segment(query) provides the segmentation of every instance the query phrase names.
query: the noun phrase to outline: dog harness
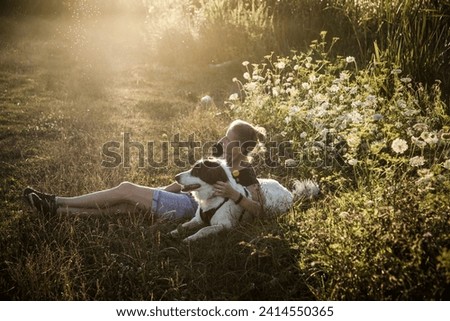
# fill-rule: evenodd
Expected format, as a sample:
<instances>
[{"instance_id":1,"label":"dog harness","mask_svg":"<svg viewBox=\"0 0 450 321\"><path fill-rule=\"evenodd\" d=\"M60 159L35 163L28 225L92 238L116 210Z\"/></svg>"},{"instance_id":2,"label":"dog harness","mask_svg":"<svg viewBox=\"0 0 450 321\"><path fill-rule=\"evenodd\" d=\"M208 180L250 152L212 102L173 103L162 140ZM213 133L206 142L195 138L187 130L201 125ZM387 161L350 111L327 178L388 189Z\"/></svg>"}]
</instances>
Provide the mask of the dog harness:
<instances>
[{"instance_id":1,"label":"dog harness","mask_svg":"<svg viewBox=\"0 0 450 321\"><path fill-rule=\"evenodd\" d=\"M238 171L238 170L232 172L232 175L236 182L244 187L245 197L249 197L249 192L246 187L253 184L258 183L255 172L253 168L249 166ZM214 215L229 199L225 198L223 202L217 207L206 211L200 210L200 216L202 220L205 224L209 225L211 224L211 220ZM239 221L241 221L245 211L243 211L240 216Z\"/></svg>"},{"instance_id":2,"label":"dog harness","mask_svg":"<svg viewBox=\"0 0 450 321\"><path fill-rule=\"evenodd\" d=\"M202 220L205 224L209 225L211 224L211 220L214 215L218 209L219 209L230 199L226 198L224 200L218 207L210 209L206 211L202 211L204 210L200 208L200 216Z\"/></svg>"},{"instance_id":3,"label":"dog harness","mask_svg":"<svg viewBox=\"0 0 450 321\"><path fill-rule=\"evenodd\" d=\"M219 210L229 199L230 198L225 198L224 200L218 207L210 209L206 211L202 211L204 210L200 208L200 216L202 220L205 224L209 225L211 224L211 220L212 218L218 209ZM244 186L245 197L248 197L249 195L249 191ZM241 221L244 213L246 211L243 211L240 216L239 221Z\"/></svg>"}]
</instances>

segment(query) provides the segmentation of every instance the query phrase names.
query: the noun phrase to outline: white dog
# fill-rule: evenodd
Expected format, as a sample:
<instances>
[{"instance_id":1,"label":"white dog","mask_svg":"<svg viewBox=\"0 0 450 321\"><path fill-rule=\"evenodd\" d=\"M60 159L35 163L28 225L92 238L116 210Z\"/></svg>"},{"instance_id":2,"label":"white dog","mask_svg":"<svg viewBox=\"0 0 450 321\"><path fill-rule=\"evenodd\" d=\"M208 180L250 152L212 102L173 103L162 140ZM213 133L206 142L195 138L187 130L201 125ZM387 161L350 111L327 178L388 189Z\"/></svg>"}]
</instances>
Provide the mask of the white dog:
<instances>
[{"instance_id":1,"label":"white dog","mask_svg":"<svg viewBox=\"0 0 450 321\"><path fill-rule=\"evenodd\" d=\"M212 185L219 181L229 182L233 188L247 197L251 197L250 193L241 185L235 182L230 170L224 161L213 158L199 161L189 170L181 173L176 176L176 181L183 186L182 192L191 192L199 204L199 206L193 219L181 225L181 229L186 230L191 230L200 227L202 227L198 232L184 239L185 242L194 241L227 229L231 229L238 225L241 221L250 219L249 214L233 201L219 196L214 196L214 189ZM272 179L258 179L260 184L264 203L263 207L265 215L274 216L285 213L292 207L294 199L294 195L277 181ZM303 183L296 184L296 189L301 195L295 196L315 196L318 192L318 185L309 181L309 187ZM170 234L175 237L179 236L179 231L178 229L171 232Z\"/></svg>"}]
</instances>

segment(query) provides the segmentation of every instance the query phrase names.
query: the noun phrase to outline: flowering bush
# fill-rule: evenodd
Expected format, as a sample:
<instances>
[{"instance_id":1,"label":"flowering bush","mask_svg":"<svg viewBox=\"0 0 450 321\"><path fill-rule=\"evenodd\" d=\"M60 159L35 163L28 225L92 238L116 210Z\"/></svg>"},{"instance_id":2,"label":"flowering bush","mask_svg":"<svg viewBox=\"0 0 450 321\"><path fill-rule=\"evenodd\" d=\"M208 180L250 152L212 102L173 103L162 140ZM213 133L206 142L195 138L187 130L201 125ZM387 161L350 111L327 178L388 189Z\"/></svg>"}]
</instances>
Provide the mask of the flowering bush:
<instances>
[{"instance_id":1,"label":"flowering bush","mask_svg":"<svg viewBox=\"0 0 450 321\"><path fill-rule=\"evenodd\" d=\"M430 95L420 84L414 85L411 78L403 75L399 68L391 69L381 62L373 63L366 68L359 70L354 57L338 57L334 59L327 57L331 47L338 39L333 39L332 45L327 47L324 31L320 41L313 42L308 53L295 53L289 57L280 57L266 56L267 62L260 64L243 63L246 69L243 81L233 80L239 84L240 92L231 95L228 102L232 110L239 115L268 128L277 139L290 140L295 147L298 164L311 165L320 169L331 167L336 168L363 166L367 169L378 171L380 164L408 164L411 157L423 157L423 163L444 165L448 158L448 145L450 141L449 118L444 112L438 85L434 86ZM412 161L413 167L422 166L416 158Z\"/></svg>"},{"instance_id":2,"label":"flowering bush","mask_svg":"<svg viewBox=\"0 0 450 321\"><path fill-rule=\"evenodd\" d=\"M307 53L294 53L288 57L267 56L265 63L257 64L243 63L246 70L242 80L234 79L239 85L239 92L230 96L228 103L233 114L265 127L272 139L290 141L293 149L289 159L278 158L278 164L289 166L289 172L298 177L313 176L320 181L325 196L306 211L299 205L285 220L292 246L300 250L299 267L309 275L310 285L320 299L379 298L438 298L445 295L442 287L450 270L448 263L450 200L450 118L445 114L438 83L428 90L415 82L398 68L392 68L378 59L361 69L353 57L330 57L328 53L337 39L327 46L324 31L319 41L313 42Z\"/></svg>"}]
</instances>

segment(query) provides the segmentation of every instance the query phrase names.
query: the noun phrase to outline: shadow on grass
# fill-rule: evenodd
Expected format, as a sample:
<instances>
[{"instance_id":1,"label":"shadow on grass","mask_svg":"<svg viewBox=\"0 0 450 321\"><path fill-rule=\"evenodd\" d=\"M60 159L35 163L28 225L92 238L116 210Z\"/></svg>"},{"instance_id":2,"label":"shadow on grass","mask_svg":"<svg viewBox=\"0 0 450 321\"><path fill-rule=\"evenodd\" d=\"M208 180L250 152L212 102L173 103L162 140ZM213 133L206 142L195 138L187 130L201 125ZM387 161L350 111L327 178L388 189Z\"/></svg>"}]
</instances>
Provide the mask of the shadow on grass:
<instances>
[{"instance_id":1,"label":"shadow on grass","mask_svg":"<svg viewBox=\"0 0 450 321\"><path fill-rule=\"evenodd\" d=\"M296 265L298 253L279 235L280 231L267 231L275 227L260 223L253 226L241 227L234 231L186 245L166 234L180 222L154 222L150 214L136 214L90 217L67 217L43 218L27 211L8 220L8 228L2 228L3 237L8 229L15 232L10 234L14 240L2 237L2 247L6 249L7 261L2 260L1 271L2 298L26 300L306 300L312 298Z\"/></svg>"}]
</instances>

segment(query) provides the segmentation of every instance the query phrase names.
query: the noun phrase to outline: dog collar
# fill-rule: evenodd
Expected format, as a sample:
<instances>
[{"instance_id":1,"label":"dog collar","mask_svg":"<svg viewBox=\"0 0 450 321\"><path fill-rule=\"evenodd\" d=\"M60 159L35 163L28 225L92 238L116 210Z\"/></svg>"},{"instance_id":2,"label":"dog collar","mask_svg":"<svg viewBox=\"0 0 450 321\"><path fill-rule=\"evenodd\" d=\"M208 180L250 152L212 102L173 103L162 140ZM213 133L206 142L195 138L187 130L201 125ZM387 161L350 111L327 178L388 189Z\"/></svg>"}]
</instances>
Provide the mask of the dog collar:
<instances>
[{"instance_id":1,"label":"dog collar","mask_svg":"<svg viewBox=\"0 0 450 321\"><path fill-rule=\"evenodd\" d=\"M214 215L218 209L219 209L230 199L226 198L224 200L218 207L210 209L211 210L203 211L200 207L200 216L202 220L205 224L209 225L211 224L211 220Z\"/></svg>"}]
</instances>

